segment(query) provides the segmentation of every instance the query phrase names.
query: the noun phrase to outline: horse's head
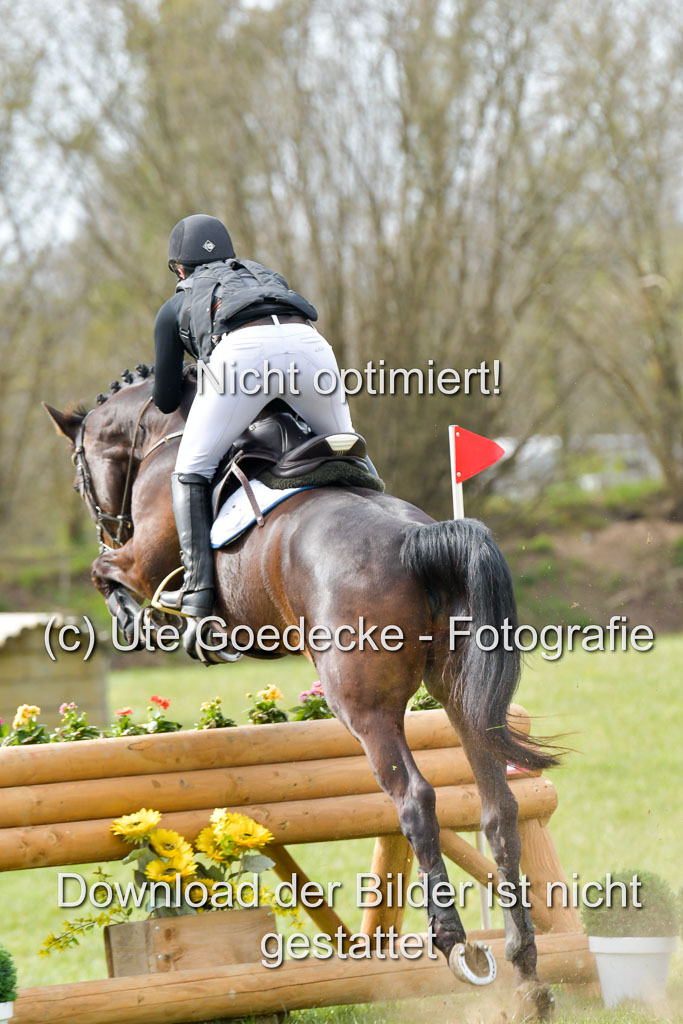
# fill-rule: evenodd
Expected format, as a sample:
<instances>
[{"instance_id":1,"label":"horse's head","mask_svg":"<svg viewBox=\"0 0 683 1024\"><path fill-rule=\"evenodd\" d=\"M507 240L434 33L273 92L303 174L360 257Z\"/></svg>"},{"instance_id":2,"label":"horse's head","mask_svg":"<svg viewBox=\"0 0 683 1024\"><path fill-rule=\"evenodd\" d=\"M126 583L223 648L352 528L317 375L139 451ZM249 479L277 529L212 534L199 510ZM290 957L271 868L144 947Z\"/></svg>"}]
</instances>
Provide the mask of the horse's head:
<instances>
[{"instance_id":1,"label":"horse's head","mask_svg":"<svg viewBox=\"0 0 683 1024\"><path fill-rule=\"evenodd\" d=\"M89 411L81 410L62 412L42 402L58 433L69 440L76 473L74 487L85 501L92 519L97 525L100 542L110 546L118 546L131 536L132 530L130 514L132 486L140 463L155 441L167 432L170 418L161 413L151 401L152 379L129 374L131 378L127 384L105 398L101 395L100 404Z\"/></svg>"}]
</instances>

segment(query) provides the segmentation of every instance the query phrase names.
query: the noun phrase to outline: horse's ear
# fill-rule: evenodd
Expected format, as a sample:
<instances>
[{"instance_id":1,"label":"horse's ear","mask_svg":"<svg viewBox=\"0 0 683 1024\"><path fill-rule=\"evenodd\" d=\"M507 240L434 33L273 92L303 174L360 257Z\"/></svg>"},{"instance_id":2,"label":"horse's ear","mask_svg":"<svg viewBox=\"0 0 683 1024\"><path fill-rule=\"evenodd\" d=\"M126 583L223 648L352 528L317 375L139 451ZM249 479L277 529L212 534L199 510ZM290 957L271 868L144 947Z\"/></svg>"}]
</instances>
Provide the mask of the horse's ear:
<instances>
[{"instance_id":1,"label":"horse's ear","mask_svg":"<svg viewBox=\"0 0 683 1024\"><path fill-rule=\"evenodd\" d=\"M53 423L57 432L73 442L75 441L78 431L84 417L81 414L61 412L43 401L42 404Z\"/></svg>"}]
</instances>

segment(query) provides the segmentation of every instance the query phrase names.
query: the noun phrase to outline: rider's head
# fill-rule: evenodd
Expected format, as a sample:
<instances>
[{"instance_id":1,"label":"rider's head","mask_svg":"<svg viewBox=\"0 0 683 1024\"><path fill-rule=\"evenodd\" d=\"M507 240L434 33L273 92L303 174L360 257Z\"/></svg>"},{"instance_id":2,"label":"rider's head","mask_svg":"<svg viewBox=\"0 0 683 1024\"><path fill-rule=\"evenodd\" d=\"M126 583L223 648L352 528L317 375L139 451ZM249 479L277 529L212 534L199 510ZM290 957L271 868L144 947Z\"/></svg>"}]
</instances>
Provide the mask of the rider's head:
<instances>
[{"instance_id":1,"label":"rider's head","mask_svg":"<svg viewBox=\"0 0 683 1024\"><path fill-rule=\"evenodd\" d=\"M192 273L195 267L215 261L230 259L235 256L233 245L229 234L224 224L215 217L201 214L186 217L177 223L169 236L168 253L168 266L179 277L185 277Z\"/></svg>"}]
</instances>

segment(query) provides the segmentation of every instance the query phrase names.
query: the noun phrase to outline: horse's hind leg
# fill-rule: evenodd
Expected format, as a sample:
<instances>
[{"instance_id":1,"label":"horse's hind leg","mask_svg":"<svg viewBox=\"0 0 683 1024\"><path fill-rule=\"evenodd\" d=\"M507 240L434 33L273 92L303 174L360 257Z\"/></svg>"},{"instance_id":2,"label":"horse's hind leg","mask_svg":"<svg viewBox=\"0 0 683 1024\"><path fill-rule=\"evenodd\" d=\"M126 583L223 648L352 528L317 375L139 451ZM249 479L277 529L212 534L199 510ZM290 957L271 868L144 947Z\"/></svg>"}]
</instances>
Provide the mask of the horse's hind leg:
<instances>
[{"instance_id":1,"label":"horse's hind leg","mask_svg":"<svg viewBox=\"0 0 683 1024\"><path fill-rule=\"evenodd\" d=\"M487 838L498 870L499 882L506 882L505 892L515 897L514 906L503 909L506 939L505 956L513 965L522 1016L544 1019L552 1014L554 999L548 986L539 982L536 969L537 955L533 926L527 909L523 904L519 872L521 845L517 824L518 809L517 802L507 783L506 768L479 744L458 715L449 707L449 714L458 733L474 774L481 800L481 827Z\"/></svg>"},{"instance_id":2,"label":"horse's hind leg","mask_svg":"<svg viewBox=\"0 0 683 1024\"><path fill-rule=\"evenodd\" d=\"M317 665L328 702L337 716L361 742L379 784L395 803L402 832L414 850L420 870L426 882L428 916L436 946L447 958L456 944L467 940L453 900L445 900L443 887L435 900L433 893L435 885L449 881L440 850L439 829L435 811L436 798L433 788L420 774L406 740L403 721L406 701L418 686L407 683L404 689L396 675L396 663L389 658L391 673L387 673L385 687L382 668L373 658L367 660L353 659L354 672L346 655Z\"/></svg>"},{"instance_id":3,"label":"horse's hind leg","mask_svg":"<svg viewBox=\"0 0 683 1024\"><path fill-rule=\"evenodd\" d=\"M378 713L374 708L370 718L354 715L351 730L362 743L373 771L381 787L392 799L396 807L402 833L410 843L417 858L420 873L426 881L427 915L433 931L435 945L447 958L456 943L467 941L454 901L448 906L442 906L445 889L441 887L441 897L435 900L433 894L436 885L448 882L448 875L440 851L439 828L435 810L435 792L419 771L407 743L403 730L403 710L399 717Z\"/></svg>"}]
</instances>

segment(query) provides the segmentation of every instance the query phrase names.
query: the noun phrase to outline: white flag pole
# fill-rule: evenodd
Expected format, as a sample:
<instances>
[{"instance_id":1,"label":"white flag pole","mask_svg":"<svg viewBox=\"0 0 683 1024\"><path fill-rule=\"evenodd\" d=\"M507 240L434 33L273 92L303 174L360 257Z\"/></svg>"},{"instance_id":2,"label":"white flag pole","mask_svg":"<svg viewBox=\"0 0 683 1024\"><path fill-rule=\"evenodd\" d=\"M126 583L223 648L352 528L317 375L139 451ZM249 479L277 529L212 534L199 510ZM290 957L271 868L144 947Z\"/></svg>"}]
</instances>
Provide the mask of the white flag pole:
<instances>
[{"instance_id":1,"label":"white flag pole","mask_svg":"<svg viewBox=\"0 0 683 1024\"><path fill-rule=\"evenodd\" d=\"M457 473L455 439L459 434L457 425L451 425L449 428L449 437L452 484L452 491L454 519L464 519L463 488L462 482L458 482L459 473Z\"/></svg>"},{"instance_id":2,"label":"white flag pole","mask_svg":"<svg viewBox=\"0 0 683 1024\"><path fill-rule=\"evenodd\" d=\"M449 440L452 483L453 515L454 520L465 518L464 511L463 484L459 480L460 475L457 469L456 438L460 436L458 425L449 425ZM489 906L487 888L480 884L480 904L482 928L489 930L491 926L491 911ZM476 831L476 848L482 855L486 855L484 834L480 831Z\"/></svg>"}]
</instances>

